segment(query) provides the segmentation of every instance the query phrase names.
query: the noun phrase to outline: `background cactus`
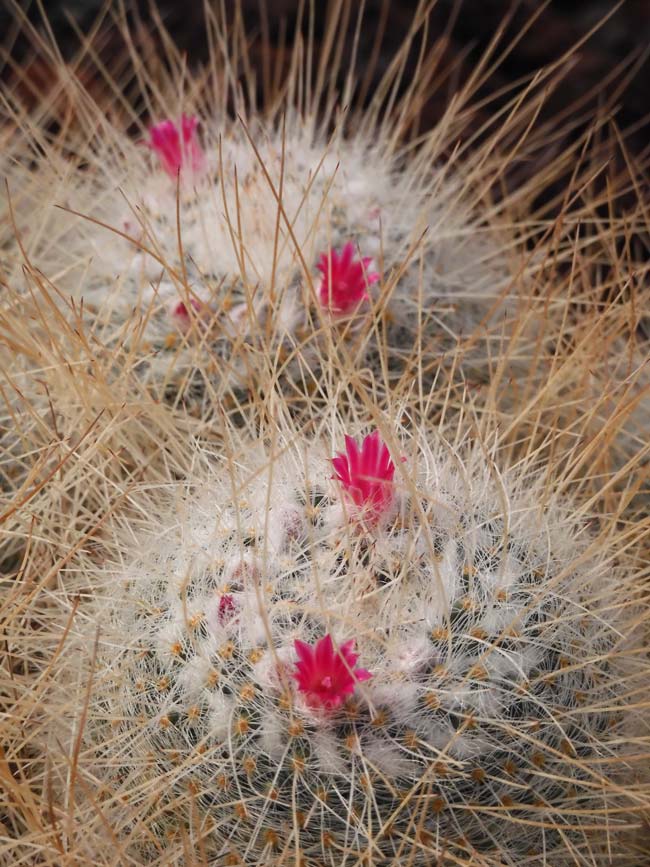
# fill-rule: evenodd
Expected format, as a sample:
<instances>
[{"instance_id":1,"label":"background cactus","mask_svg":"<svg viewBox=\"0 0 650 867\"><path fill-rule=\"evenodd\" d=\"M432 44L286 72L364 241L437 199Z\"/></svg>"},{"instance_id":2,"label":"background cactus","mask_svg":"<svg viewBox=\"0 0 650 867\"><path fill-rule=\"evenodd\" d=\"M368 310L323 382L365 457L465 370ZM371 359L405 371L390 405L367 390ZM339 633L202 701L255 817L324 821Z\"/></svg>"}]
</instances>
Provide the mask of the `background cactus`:
<instances>
[{"instance_id":1,"label":"background cactus","mask_svg":"<svg viewBox=\"0 0 650 867\"><path fill-rule=\"evenodd\" d=\"M96 611L80 634L80 656L88 658L96 626L101 632L83 754L88 773L104 782L105 808L126 800L168 846L188 838L214 864L339 864L453 863L478 858L484 864L608 863L605 842L635 807L624 783L639 771L641 758L626 746L626 738L648 738L648 721L636 694L648 672L631 626L636 606L631 578L555 497L548 500L539 479L519 471L501 477L479 450L465 450L463 462L443 445L429 446L425 439L398 444L391 438L396 466L346 452L351 480L333 481L326 448L316 443L276 444L273 457L261 446L224 461L164 518L149 513L155 531L129 544L112 566L84 579L97 589ZM342 693L334 706L309 693L296 678L296 639L314 649L330 634L338 648L354 638L359 659L344 657L355 694ZM387 496L374 499L366 484L384 485ZM367 480L369 466L382 467L380 480ZM356 480L366 493L350 497Z\"/></svg>"},{"instance_id":2,"label":"background cactus","mask_svg":"<svg viewBox=\"0 0 650 867\"><path fill-rule=\"evenodd\" d=\"M108 112L77 79L66 76L66 109L71 103L78 123L65 126L37 167L43 183L60 193L54 200L68 210L51 209L47 241L32 258L62 292L84 302L86 327L109 351L119 347L156 396L200 398L198 411L212 413L216 403L250 388L253 395L283 387L299 409L313 414L317 397L334 386L340 371L354 369L381 400L389 388L419 389L427 399L431 387L462 367L466 376L486 381L500 358L530 374L542 319L550 333L561 326L566 301L554 294L551 282L537 285L543 258L533 253L547 215L528 209L536 194L524 185L495 202L491 190L509 164L510 143L521 132L516 159L540 153L540 142L528 127L554 82L544 73L523 98L512 98L505 123L498 113L487 123L483 142L456 146L470 115L471 86L462 91L434 130L412 142L412 115L435 65L407 88L398 62L388 68L368 109L361 113L354 102L356 69L341 77L339 108L328 95L335 92L338 67L325 72L307 93L301 79L308 74L298 43L283 90L258 107L252 86L243 93L232 61L244 47L224 34L214 45L213 65L179 96L179 82L187 76L184 62L171 51L165 69L152 73L133 58L136 86L130 102L147 106L148 115L113 102ZM319 291L321 257L342 250L348 242L380 277L352 322L332 316ZM170 155L170 137L184 113L189 120L196 111L202 122L188 133L193 147L202 149L202 166L182 165L184 152ZM8 100L8 117L22 126L31 145L36 137L17 98ZM553 262L572 261L562 225L553 234ZM547 178L564 171L571 153L543 163ZM426 26L418 17L400 55L414 49ZM173 313L181 303L189 314L182 323ZM175 167L182 169L177 203ZM109 89L117 86L103 68Z\"/></svg>"},{"instance_id":3,"label":"background cactus","mask_svg":"<svg viewBox=\"0 0 650 867\"><path fill-rule=\"evenodd\" d=\"M350 133L342 119L333 133L309 116L294 111L280 129L277 118L251 121L245 133L240 122L218 117L209 120L192 133L194 147L202 149L202 171L194 171L179 158L178 216L176 179L159 141L152 156L117 130L101 129L79 157L88 165L60 201L79 215L55 216L63 224L56 245L35 256L35 262L49 277L59 273L58 287L82 301L88 328L108 347L125 344L138 354L140 373L158 395L172 380L191 393L191 384L208 375L218 395L257 383L255 353L239 357L242 342L265 348L261 360L273 359L290 393L302 379L313 391L322 388L323 359L343 352L350 355L358 368L368 369L382 391L407 371L423 374L430 384L442 354L456 349L481 323L500 332L515 310L502 304L504 296L517 295L526 260L474 208L471 189L454 168L441 162L434 136L413 156L402 151L391 136L371 122ZM323 301L317 265L322 255L332 256L349 244L354 245L355 254L372 258L372 272L381 277L364 302L342 321ZM45 174L53 172L61 189L71 169L67 161L54 161ZM474 352L474 362L487 365L485 348ZM183 304L185 316L174 313Z\"/></svg>"},{"instance_id":4,"label":"background cactus","mask_svg":"<svg viewBox=\"0 0 650 867\"><path fill-rule=\"evenodd\" d=\"M575 292L574 258L587 246L580 233L581 219L593 220L592 203L575 202L556 224L545 207L536 210L537 189L521 184L493 202L493 186L509 167L510 142L521 132L516 158L542 159L545 182L574 168L577 189L604 155L596 148L580 153L581 139L551 160L529 124L555 81L548 72L511 104L505 123L495 114L480 145L453 150L470 113L471 88L462 91L437 127L413 144L408 123L421 92L411 87L395 102L387 95L400 84L400 66L390 66L367 112L356 111L353 68L339 90L347 110L338 110L324 97L334 86L336 68L306 94L301 88L302 60L298 46L284 88L258 107L250 87L244 97L231 59L243 49L237 36L216 41L204 88L195 81L179 97L179 82L187 75L183 61L171 51L161 71L149 56L151 70L131 58L137 84L128 98L138 109L113 100L107 109L72 71L65 76L65 100L58 116L56 100L45 115L60 124L61 132L51 138L21 103L19 93L7 95L2 115L32 159L9 159L9 187L28 191L16 205L19 226L32 226L24 239L32 267L46 274L47 298L34 280L13 279L1 330L12 347L2 366L12 373L20 366L13 344L32 357L37 349L15 339L25 316L56 332L62 314L75 345L70 352L90 366L99 362L107 382L128 400L142 401L143 389L212 423L216 411L254 415L262 399L270 412L279 389L286 405L304 421L323 408L342 380L368 389L377 403L410 394L427 417L449 405L451 381L454 403L462 404L467 385L489 384L492 408L518 420L533 405L526 435L538 428L538 412L552 420L581 399L574 387L549 385L545 376L571 339L577 309L593 311L600 287ZM370 298L343 320L322 304L320 257L338 254L350 242L357 257L372 257L367 267L381 278L367 287ZM172 162L161 157L163 133L178 124L184 111L202 119L190 132L191 146L201 151L200 165L180 149L178 193ZM30 373L23 392L42 418L50 412L41 386ZM613 175L609 190L613 199L626 190L626 179ZM111 94L117 87L108 69L97 71ZM419 36L416 26L402 50L412 49ZM577 368L577 378L591 368L586 357ZM626 230L611 223L608 238ZM36 366L40 382L51 373Z\"/></svg>"}]
</instances>

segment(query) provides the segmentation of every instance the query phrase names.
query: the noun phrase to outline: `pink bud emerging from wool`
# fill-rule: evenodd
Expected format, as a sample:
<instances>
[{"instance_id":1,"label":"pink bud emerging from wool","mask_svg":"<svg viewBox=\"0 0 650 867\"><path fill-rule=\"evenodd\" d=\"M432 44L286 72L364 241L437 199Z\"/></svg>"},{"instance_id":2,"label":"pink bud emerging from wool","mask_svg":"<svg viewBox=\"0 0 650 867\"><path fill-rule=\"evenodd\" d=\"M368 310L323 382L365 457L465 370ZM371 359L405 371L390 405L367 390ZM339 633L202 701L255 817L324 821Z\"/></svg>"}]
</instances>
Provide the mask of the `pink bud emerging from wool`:
<instances>
[{"instance_id":1,"label":"pink bud emerging from wool","mask_svg":"<svg viewBox=\"0 0 650 867\"><path fill-rule=\"evenodd\" d=\"M355 640L351 639L336 649L333 644L331 634L327 635L312 646L298 640L293 641L299 660L295 665L296 670L292 675L298 684L298 690L303 693L309 706L330 709L338 708L347 697L353 694L358 682L365 681L372 677L370 672L362 668L354 668L359 656L354 651Z\"/></svg>"},{"instance_id":2,"label":"pink bud emerging from wool","mask_svg":"<svg viewBox=\"0 0 650 867\"><path fill-rule=\"evenodd\" d=\"M152 126L149 131L150 135L149 146L158 156L161 166L166 173L175 179L181 169L186 167L195 173L201 172L205 166L205 155L198 139L197 130L199 121L197 117L183 114L179 124L169 120L164 120Z\"/></svg>"},{"instance_id":3,"label":"pink bud emerging from wool","mask_svg":"<svg viewBox=\"0 0 650 867\"><path fill-rule=\"evenodd\" d=\"M236 612L236 606L233 597L229 594L225 594L219 599L218 615L219 623L223 624L232 619Z\"/></svg>"},{"instance_id":4,"label":"pink bud emerging from wool","mask_svg":"<svg viewBox=\"0 0 650 867\"><path fill-rule=\"evenodd\" d=\"M355 248L353 242L348 242L340 253L331 249L328 254L322 254L316 266L323 276L319 288L319 297L322 305L333 313L340 315L353 312L364 300L368 299L368 286L380 279L380 274L368 270L372 258L364 257L359 260L355 259Z\"/></svg>"},{"instance_id":5,"label":"pink bud emerging from wool","mask_svg":"<svg viewBox=\"0 0 650 867\"><path fill-rule=\"evenodd\" d=\"M183 331L187 331L191 323L191 316L188 307L184 301L178 301L173 306L171 310L171 316L178 327ZM195 299L191 297L190 304L192 309L195 313L200 315L204 313L206 308Z\"/></svg>"},{"instance_id":6,"label":"pink bud emerging from wool","mask_svg":"<svg viewBox=\"0 0 650 867\"><path fill-rule=\"evenodd\" d=\"M340 453L331 460L335 471L334 478L341 484L345 492L354 505L363 512L366 520L375 521L391 506L394 494L393 483L395 467L387 447L380 439L379 432L375 431L364 438L360 449L351 437L345 436L346 453Z\"/></svg>"}]
</instances>

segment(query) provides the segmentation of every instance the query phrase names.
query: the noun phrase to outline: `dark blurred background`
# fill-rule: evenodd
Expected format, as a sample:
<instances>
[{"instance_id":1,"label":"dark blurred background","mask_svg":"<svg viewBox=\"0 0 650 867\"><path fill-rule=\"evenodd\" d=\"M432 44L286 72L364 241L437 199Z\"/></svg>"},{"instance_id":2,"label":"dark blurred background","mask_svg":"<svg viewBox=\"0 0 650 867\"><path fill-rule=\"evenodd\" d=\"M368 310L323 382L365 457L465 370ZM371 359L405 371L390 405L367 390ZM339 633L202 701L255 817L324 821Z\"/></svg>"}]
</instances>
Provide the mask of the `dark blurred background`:
<instances>
[{"instance_id":1,"label":"dark blurred background","mask_svg":"<svg viewBox=\"0 0 650 867\"><path fill-rule=\"evenodd\" d=\"M493 76L491 87L496 88L516 79L557 58L619 4L608 0L552 0ZM648 49L650 45L650 0L624 0L606 24L600 28L580 51L579 60L567 76L560 92L555 95L548 110L553 111L562 103L567 105L596 84L606 73L631 56ZM543 4L538 0L463 0L438 0L431 13L431 39L436 39L451 24L448 47L450 59L467 53L466 66L479 58L508 12L515 10L506 32L503 44L519 34L524 24ZM362 51L371 52L374 23L385 17L385 31L378 68L382 69L405 35L418 4L415 0L366 0L368 25L362 34ZM206 50L203 25L202 0L158 0L158 8L179 46L186 50L191 61L204 59ZM88 30L104 2L100 0L43 0L43 5L65 57L76 47L76 37L67 17L74 19L82 30ZM291 33L295 25L299 0L241 0L240 4L248 27L253 31L259 27L261 11L265 7L271 41L279 41L283 32ZM650 67L646 64L638 71L621 100L621 124L640 122L648 110L648 88L650 84ZM12 27L17 17L10 0L0 0L0 34L4 33L14 59L20 63L28 55L25 40L12 40ZM321 35L328 5L327 0L316 0L316 36ZM33 22L40 18L36 2L18 1ZM135 0L144 20L148 19L148 3ZM226 9L234 9L236 0L226 0ZM5 65L4 78L10 72ZM434 105L428 111L435 113Z\"/></svg>"},{"instance_id":2,"label":"dark blurred background","mask_svg":"<svg viewBox=\"0 0 650 867\"><path fill-rule=\"evenodd\" d=\"M650 149L646 117L649 107L650 63L644 62L644 54L650 51L650 0L625 0L620 4L607 0L552 0L546 6L538 0L438 0L431 11L429 37L431 44L445 35L443 66L454 70L452 79L461 83L482 55L504 20L508 23L499 43L504 47L517 42L486 83L480 95L488 95L533 73L536 69L559 58L611 11L612 15L578 51L567 70L561 86L550 94L540 119L554 117L593 90L591 108L595 111L625 77L624 71L607 88L599 85L608 74L627 63L628 79L623 90L615 95L618 126L632 130L625 141L638 167L644 165ZM4 45L4 58L0 65L0 74L6 87L19 88L27 102L45 99L52 74L43 58L36 55L17 25L19 17L12 0L0 0L0 45ZM362 71L372 56L377 26L384 31L372 83L376 83L407 32L419 3L415 0L366 0L366 25L361 29L359 53ZM179 47L186 52L190 66L207 58L203 13L203 0L157 0L161 16ZM268 33L273 53L295 30L300 0L238 0L248 32L252 34ZM106 8L106 0L41 0L64 58L71 57L79 45L75 28L88 31L101 8ZM423 105L420 129L432 126L445 110L453 80L449 80ZM113 41L109 30L103 39L101 55L110 67L124 46L117 32ZM314 31L317 43L322 37L327 14L336 3L315 0L316 16ZM37 1L18 0L18 5L39 29L44 29ZM149 0L129 0L126 5L137 10L144 23L151 22ZM234 16L237 0L224 0L229 16ZM261 52L253 48L252 61L261 63ZM343 56L353 43L348 33ZM539 12L535 22L526 30L527 22ZM112 0L111 9L119 10L119 0ZM221 0L209 0L218 8Z\"/></svg>"}]
</instances>

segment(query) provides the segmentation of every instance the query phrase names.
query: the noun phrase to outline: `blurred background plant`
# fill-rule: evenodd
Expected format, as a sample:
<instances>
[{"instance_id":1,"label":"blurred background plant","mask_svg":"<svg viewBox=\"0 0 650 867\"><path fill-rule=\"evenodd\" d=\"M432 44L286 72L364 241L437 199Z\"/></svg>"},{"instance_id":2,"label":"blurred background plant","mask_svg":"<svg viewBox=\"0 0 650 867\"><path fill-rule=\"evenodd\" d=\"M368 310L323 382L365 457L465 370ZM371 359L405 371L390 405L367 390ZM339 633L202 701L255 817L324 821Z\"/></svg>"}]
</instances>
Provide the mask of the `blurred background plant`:
<instances>
[{"instance_id":1,"label":"blurred background plant","mask_svg":"<svg viewBox=\"0 0 650 867\"><path fill-rule=\"evenodd\" d=\"M606 88L602 87L604 74L647 53L650 40L650 5L644 0L625 0L621 4L606 0L554 0L542 4L534 0L440 0L434 4L413 0L366 0L366 21L378 22L378 27L365 27L359 35L359 52L376 79L387 67L412 24L415 11L429 6L429 42L432 46L442 37L444 55L452 68L448 89L435 92L422 110L422 125L432 126L446 106L448 93L474 69L498 30L503 30L503 44L511 46L507 57L492 72L483 89L492 92L536 71L539 67L554 61L609 15L606 25L596 29L571 62L561 90L552 94L542 114L552 117L592 90L592 105L602 101ZM253 37L253 62L282 63L303 4L296 0L243 0L238 4L246 29ZM151 2L132 3L144 28L160 15L181 50L187 52L189 65L208 59L202 3L181 4L175 0L159 0L154 13ZM88 32L102 9L107 17L121 13L119 0L45 0L43 5L63 58L70 59L78 47L77 32ZM18 74L13 62L21 67L20 77L33 84L35 99L42 95L42 88L48 84L48 72L21 29L10 0L4 0L0 12L0 33L6 33L6 52L11 58L2 74L5 81L15 81ZM643 122L648 108L643 64L632 75L621 97L618 118L622 127ZM328 3L315 3L314 30L316 45L325 38ZM43 31L40 3L20 2L27 18ZM643 153L647 140L640 128L633 135L633 150ZM270 37L271 57L262 58L262 35ZM346 54L351 51L355 32L349 31L341 48ZM104 50L111 55L111 40L107 37Z\"/></svg>"},{"instance_id":2,"label":"blurred background plant","mask_svg":"<svg viewBox=\"0 0 650 867\"><path fill-rule=\"evenodd\" d=\"M338 3L302 3L297 0L241 0L224 8L231 27L246 32L250 56L240 62L254 75L260 98L271 81L275 84L286 78L297 33L313 44L312 60L315 68L322 48L330 41L328 22L338 18L341 83L355 53L361 70L355 104L367 104L417 18L429 20L424 37L425 52L438 56L436 80L428 87L412 126L423 132L436 126L447 109L452 95L477 76L474 104L464 130L465 139L474 134L478 145L488 133L482 127L512 96L514 89L544 66L559 64L562 86L549 88L536 125L540 131L547 125L554 130L535 159L512 160L501 182L510 191L538 173L542 162L549 161L594 124L594 118L615 118L616 136L606 136L610 165L608 177L632 164L638 179L649 156L647 129L647 58L650 51L650 4L644 0L552 0L542 3L532 0L400 0L367 0L363 5L364 27L356 27L356 17ZM60 76L45 53L38 50L34 34L54 35L62 60L69 64L93 98L114 101L98 68L84 53L92 42L92 54L111 69L127 64L121 32L127 21L139 50L164 54L159 25L161 21L192 70L209 59L202 3L181 4L175 0L137 0L125 4L120 0L2 0L0 7L0 34L5 34L0 56L0 81L26 105L45 105L60 89ZM565 179L557 176L536 187L534 207L547 204L554 217L562 206ZM638 187L631 185L615 202L616 213L631 215L638 206ZM421 49L414 44L406 60L400 88L403 93L416 72ZM633 253L647 260L648 233L635 227ZM606 187L605 173L595 171L594 188ZM596 213L610 217L612 204L609 200ZM207 7L215 11L220 4L208 0Z\"/></svg>"}]
</instances>

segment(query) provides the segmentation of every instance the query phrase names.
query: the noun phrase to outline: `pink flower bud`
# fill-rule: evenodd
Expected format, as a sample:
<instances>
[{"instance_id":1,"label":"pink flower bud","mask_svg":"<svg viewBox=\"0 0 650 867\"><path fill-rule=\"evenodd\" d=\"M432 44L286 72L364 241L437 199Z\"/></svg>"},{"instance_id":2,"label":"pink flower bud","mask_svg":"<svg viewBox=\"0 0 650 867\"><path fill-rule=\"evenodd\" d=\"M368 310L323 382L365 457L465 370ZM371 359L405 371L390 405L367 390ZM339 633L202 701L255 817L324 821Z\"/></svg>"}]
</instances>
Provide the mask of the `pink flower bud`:
<instances>
[{"instance_id":1,"label":"pink flower bud","mask_svg":"<svg viewBox=\"0 0 650 867\"><path fill-rule=\"evenodd\" d=\"M150 135L149 146L158 156L161 166L166 173L175 179L182 168L188 168L195 173L199 173L205 169L205 155L198 139L197 130L199 119L195 116L189 117L183 113L178 124L170 120L164 120L152 126L149 131Z\"/></svg>"},{"instance_id":2,"label":"pink flower bud","mask_svg":"<svg viewBox=\"0 0 650 867\"><path fill-rule=\"evenodd\" d=\"M387 447L380 439L379 432L376 431L364 438L360 449L351 437L345 436L346 453L339 453L332 461L335 472L334 478L339 481L350 500L362 512L365 520L377 521L392 503L394 494L393 483L395 467Z\"/></svg>"},{"instance_id":3,"label":"pink flower bud","mask_svg":"<svg viewBox=\"0 0 650 867\"><path fill-rule=\"evenodd\" d=\"M233 618L236 612L236 604L231 594L223 594L219 600L218 615L219 623L224 624Z\"/></svg>"},{"instance_id":4,"label":"pink flower bud","mask_svg":"<svg viewBox=\"0 0 650 867\"><path fill-rule=\"evenodd\" d=\"M380 274L367 270L372 260L369 256L356 261L354 243L348 242L340 253L331 249L328 254L321 255L317 267L322 275L319 291L320 303L334 314L341 315L353 312L364 300L368 299L368 286L380 279Z\"/></svg>"},{"instance_id":5,"label":"pink flower bud","mask_svg":"<svg viewBox=\"0 0 650 867\"><path fill-rule=\"evenodd\" d=\"M185 301L179 301L173 304L171 311L172 318L180 330L184 332L188 330L191 324L191 316ZM191 297L190 304L192 309L197 315L203 315L207 308L202 305L195 299Z\"/></svg>"}]
</instances>

